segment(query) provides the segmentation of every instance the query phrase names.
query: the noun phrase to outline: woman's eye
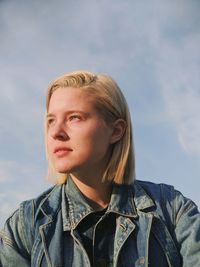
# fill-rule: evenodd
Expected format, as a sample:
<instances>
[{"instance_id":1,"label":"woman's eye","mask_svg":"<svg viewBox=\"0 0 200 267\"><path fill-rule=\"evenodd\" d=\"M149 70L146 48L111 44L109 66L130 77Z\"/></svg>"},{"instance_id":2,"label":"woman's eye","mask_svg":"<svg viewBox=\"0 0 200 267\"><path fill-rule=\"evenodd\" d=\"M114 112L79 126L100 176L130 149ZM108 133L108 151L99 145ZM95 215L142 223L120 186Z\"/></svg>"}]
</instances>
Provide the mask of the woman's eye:
<instances>
[{"instance_id":1,"label":"woman's eye","mask_svg":"<svg viewBox=\"0 0 200 267\"><path fill-rule=\"evenodd\" d=\"M72 115L69 117L69 121L77 121L81 120L81 117L78 115Z\"/></svg>"},{"instance_id":2,"label":"woman's eye","mask_svg":"<svg viewBox=\"0 0 200 267\"><path fill-rule=\"evenodd\" d=\"M56 121L53 119L48 119L47 121L47 125L50 126Z\"/></svg>"}]
</instances>

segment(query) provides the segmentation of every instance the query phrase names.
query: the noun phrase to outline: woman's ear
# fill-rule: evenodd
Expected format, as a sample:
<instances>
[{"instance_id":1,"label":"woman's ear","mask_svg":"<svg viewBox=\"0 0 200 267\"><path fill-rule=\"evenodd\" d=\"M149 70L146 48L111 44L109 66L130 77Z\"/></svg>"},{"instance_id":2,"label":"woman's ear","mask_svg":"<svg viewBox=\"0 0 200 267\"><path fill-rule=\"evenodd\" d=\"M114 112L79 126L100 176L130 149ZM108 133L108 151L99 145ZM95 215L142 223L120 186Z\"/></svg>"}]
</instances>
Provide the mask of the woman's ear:
<instances>
[{"instance_id":1,"label":"woman's ear","mask_svg":"<svg viewBox=\"0 0 200 267\"><path fill-rule=\"evenodd\" d=\"M126 129L127 123L126 125L126 121L122 119L118 119L113 123L112 128L113 126L113 131L111 136L110 143L113 144L119 141L123 136Z\"/></svg>"}]
</instances>

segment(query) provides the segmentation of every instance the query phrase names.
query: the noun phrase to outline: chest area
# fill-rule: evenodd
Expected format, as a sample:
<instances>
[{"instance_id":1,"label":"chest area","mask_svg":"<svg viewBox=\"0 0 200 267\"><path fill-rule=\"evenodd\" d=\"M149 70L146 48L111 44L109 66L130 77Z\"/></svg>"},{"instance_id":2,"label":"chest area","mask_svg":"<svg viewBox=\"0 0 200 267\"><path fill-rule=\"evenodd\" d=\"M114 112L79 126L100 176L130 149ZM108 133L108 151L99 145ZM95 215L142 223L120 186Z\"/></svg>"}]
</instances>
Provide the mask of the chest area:
<instances>
[{"instance_id":1,"label":"chest area","mask_svg":"<svg viewBox=\"0 0 200 267\"><path fill-rule=\"evenodd\" d=\"M179 266L176 260L177 255L172 253L167 245L166 238L173 242L172 238L167 235L165 230L161 230L151 219L144 222L132 222L129 218L125 219L117 216L110 216L98 215L96 216L90 217L81 224L74 230L63 232L62 231L56 243L53 237L51 241L48 239L41 250L42 254L40 262L37 266L49 267L50 266L64 267L71 266L76 267L80 266L97 267L109 266L118 267L131 267L135 266L139 267L168 267ZM158 230L162 232L158 235L156 234Z\"/></svg>"}]
</instances>

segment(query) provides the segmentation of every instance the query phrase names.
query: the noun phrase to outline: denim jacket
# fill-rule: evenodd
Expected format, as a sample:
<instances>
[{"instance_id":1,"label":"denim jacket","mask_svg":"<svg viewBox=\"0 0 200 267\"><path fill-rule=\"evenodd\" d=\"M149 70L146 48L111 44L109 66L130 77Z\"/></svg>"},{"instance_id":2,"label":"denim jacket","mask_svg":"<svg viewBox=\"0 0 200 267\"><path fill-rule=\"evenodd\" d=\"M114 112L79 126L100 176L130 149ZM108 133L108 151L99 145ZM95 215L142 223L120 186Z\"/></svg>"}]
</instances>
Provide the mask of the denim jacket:
<instances>
[{"instance_id":1,"label":"denim jacket","mask_svg":"<svg viewBox=\"0 0 200 267\"><path fill-rule=\"evenodd\" d=\"M116 213L116 229L114 238L113 255L113 267L200 267L200 215L196 206L193 202L185 197L171 186L160 184L159 185L148 182L137 181L132 185L114 185L109 206L106 212L112 212ZM82 209L82 205L74 205L70 200L66 194L66 184L51 188L36 199L23 202L20 207L6 222L4 228L0 233L0 267L76 267L82 266L87 267L91 266L88 256L83 246L78 232L77 231L77 225L92 211L89 209Z\"/></svg>"}]
</instances>

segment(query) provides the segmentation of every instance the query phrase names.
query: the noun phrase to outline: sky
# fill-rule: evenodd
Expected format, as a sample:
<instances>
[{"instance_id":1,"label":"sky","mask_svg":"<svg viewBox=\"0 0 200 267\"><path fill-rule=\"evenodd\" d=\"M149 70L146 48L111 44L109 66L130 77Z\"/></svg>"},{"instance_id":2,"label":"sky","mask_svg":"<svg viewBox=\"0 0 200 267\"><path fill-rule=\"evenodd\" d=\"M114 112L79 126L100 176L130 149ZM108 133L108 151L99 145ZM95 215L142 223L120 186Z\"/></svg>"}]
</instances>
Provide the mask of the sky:
<instances>
[{"instance_id":1,"label":"sky","mask_svg":"<svg viewBox=\"0 0 200 267\"><path fill-rule=\"evenodd\" d=\"M0 0L0 115L0 226L22 201L36 197L52 184L47 181L46 176L47 163L45 157L43 125L45 108L45 95L49 83L57 77L65 73L75 70L86 70L108 74L116 80L127 99L131 113L133 125L136 160L136 173L137 179L173 185L187 197L193 199L200 208L200 196L199 192L200 184L200 98L200 2L196 0L154 0L150 1L128 0L93 0L59 1Z\"/></svg>"}]
</instances>

